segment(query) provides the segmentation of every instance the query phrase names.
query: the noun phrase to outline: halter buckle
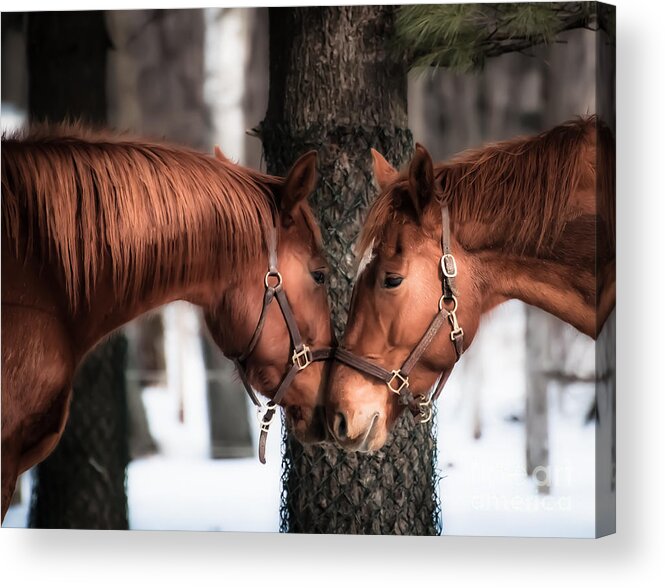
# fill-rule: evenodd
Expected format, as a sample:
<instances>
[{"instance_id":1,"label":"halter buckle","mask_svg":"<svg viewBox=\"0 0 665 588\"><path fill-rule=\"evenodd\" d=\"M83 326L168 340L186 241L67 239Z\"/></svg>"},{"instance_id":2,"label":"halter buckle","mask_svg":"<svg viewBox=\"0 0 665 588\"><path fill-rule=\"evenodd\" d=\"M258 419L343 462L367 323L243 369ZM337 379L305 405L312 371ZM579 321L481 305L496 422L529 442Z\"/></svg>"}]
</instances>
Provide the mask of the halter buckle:
<instances>
[{"instance_id":1,"label":"halter buckle","mask_svg":"<svg viewBox=\"0 0 665 588\"><path fill-rule=\"evenodd\" d=\"M447 278L453 278L457 276L457 268L456 261L452 253L447 253L441 256L440 263L443 275Z\"/></svg>"},{"instance_id":2,"label":"halter buckle","mask_svg":"<svg viewBox=\"0 0 665 588\"><path fill-rule=\"evenodd\" d=\"M272 400L267 402L264 411L259 407L257 410L257 416L261 430L267 433L269 429L270 425L273 421L276 415L276 410L277 406Z\"/></svg>"},{"instance_id":3,"label":"halter buckle","mask_svg":"<svg viewBox=\"0 0 665 588\"><path fill-rule=\"evenodd\" d=\"M387 385L390 390L394 393L399 395L404 387L408 388L409 384L409 380L408 376L403 375L400 370L392 370L392 377L388 380ZM394 388L393 383L396 378L398 382L398 386Z\"/></svg>"},{"instance_id":4,"label":"halter buckle","mask_svg":"<svg viewBox=\"0 0 665 588\"><path fill-rule=\"evenodd\" d=\"M301 371L307 367L311 364L313 360L312 353L309 347L303 344L301 351L295 350L292 356L292 363L298 367L298 371Z\"/></svg>"}]
</instances>

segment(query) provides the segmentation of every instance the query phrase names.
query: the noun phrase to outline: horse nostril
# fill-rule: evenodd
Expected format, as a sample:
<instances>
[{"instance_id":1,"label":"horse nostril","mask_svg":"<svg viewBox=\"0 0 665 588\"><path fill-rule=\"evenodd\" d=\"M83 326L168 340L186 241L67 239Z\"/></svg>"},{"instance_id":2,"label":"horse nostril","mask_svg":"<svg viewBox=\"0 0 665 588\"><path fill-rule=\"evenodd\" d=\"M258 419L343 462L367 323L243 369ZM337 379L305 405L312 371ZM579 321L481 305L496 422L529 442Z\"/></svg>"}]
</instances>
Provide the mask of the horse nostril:
<instances>
[{"instance_id":1,"label":"horse nostril","mask_svg":"<svg viewBox=\"0 0 665 588\"><path fill-rule=\"evenodd\" d=\"M347 439L348 431L347 423L344 413L336 412L334 419L333 428L333 432L338 440L343 441Z\"/></svg>"}]
</instances>

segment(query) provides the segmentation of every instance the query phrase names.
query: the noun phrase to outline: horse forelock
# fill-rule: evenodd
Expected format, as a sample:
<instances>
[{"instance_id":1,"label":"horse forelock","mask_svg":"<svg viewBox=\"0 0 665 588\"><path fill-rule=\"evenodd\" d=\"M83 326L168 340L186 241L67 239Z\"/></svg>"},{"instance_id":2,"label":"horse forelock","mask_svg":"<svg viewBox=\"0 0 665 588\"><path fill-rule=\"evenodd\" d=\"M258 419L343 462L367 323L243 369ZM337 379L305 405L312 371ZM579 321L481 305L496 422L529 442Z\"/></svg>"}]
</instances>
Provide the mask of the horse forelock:
<instances>
[{"instance_id":1,"label":"horse forelock","mask_svg":"<svg viewBox=\"0 0 665 588\"><path fill-rule=\"evenodd\" d=\"M181 147L93 131L76 126L40 126L20 135L2 137L2 209L6 234L17 244L24 238L28 249L59 263L72 308L76 308L90 293L100 274L105 256L110 261L113 285L120 300L136 298L145 288L162 287L174 282L187 282L206 277L215 269L228 271L239 265L257 263L262 256L275 215L273 196L269 186L282 180ZM192 259L210 259L209 267L193 267Z\"/></svg>"},{"instance_id":2,"label":"horse forelock","mask_svg":"<svg viewBox=\"0 0 665 588\"><path fill-rule=\"evenodd\" d=\"M368 245L359 253L358 260L356 270L356 279L359 278L371 263L375 257L376 254L374 248L374 239L372 239Z\"/></svg>"}]
</instances>

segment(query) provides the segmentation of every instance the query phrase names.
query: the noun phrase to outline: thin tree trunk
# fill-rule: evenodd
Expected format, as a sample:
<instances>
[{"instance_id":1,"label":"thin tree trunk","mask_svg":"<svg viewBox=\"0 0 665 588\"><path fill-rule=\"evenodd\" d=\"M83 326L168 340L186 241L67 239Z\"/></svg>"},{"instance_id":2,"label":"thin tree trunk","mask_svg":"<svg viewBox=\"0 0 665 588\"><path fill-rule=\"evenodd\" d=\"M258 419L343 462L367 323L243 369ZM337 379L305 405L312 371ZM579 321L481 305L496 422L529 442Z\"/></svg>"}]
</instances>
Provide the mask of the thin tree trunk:
<instances>
[{"instance_id":1,"label":"thin tree trunk","mask_svg":"<svg viewBox=\"0 0 665 588\"><path fill-rule=\"evenodd\" d=\"M550 352L551 342L551 332L547 327L555 324L555 318L534 307L527 306L526 313L526 355L527 377L525 422L526 434L526 468L527 474L535 478L539 493L549 493L549 438L548 415L548 379L544 373L552 364Z\"/></svg>"},{"instance_id":2,"label":"thin tree trunk","mask_svg":"<svg viewBox=\"0 0 665 588\"><path fill-rule=\"evenodd\" d=\"M126 529L128 525L125 480L128 452L124 374L126 342L120 335L97 348L76 375L69 419L60 443L54 452L36 468L30 515L30 526L52 528ZM51 12L29 14L27 41L29 77L28 99L30 119L59 121L69 117L102 124L106 119L106 54L109 44L102 11L61 13Z\"/></svg>"},{"instance_id":3,"label":"thin tree trunk","mask_svg":"<svg viewBox=\"0 0 665 588\"><path fill-rule=\"evenodd\" d=\"M395 166L404 164L412 152L412 137L407 128L406 65L392 58L388 45L393 23L393 8L381 6L270 9L270 92L267 116L259 128L270 173L284 173L297 156L312 148L319 152L320 185L311 201L322 225L325 249L332 267L329 288L338 335L345 324L354 273L354 255L352 247L359 230L363 213L376 192L372 179L370 147L378 148ZM290 532L325 533L437 534L440 530L438 501L436 496L435 443L432 426L416 426L406 413L385 449L373 455L342 452L333 447L302 447L286 432L283 479L282 530Z\"/></svg>"}]
</instances>

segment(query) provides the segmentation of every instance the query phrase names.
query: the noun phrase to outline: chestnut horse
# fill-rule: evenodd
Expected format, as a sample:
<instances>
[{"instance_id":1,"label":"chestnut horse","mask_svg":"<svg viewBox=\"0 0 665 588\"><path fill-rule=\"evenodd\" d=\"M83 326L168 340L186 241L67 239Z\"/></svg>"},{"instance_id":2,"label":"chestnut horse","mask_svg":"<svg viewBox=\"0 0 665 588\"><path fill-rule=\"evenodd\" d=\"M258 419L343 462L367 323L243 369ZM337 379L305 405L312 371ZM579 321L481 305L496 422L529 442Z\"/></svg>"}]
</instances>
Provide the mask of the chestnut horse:
<instances>
[{"instance_id":1,"label":"chestnut horse","mask_svg":"<svg viewBox=\"0 0 665 588\"><path fill-rule=\"evenodd\" d=\"M370 209L359 243L363 255L343 342L336 358L343 363L332 370L327 397L328 426L341 445L350 450L373 451L385 444L391 426L406 405L420 421L431 417L431 400L438 395L460 354L472 342L482 315L508 299L518 299L547 311L595 339L615 304L614 140L607 128L592 117L569 122L534 137L510 140L463 153L450 162L434 166L425 148L418 146L406 174L400 176L377 152L373 152L375 177L382 191ZM434 394L429 392L438 380Z\"/></svg>"},{"instance_id":2,"label":"chestnut horse","mask_svg":"<svg viewBox=\"0 0 665 588\"><path fill-rule=\"evenodd\" d=\"M45 458L56 446L66 422L74 372L89 350L109 333L139 315L171 301L186 300L203 308L210 333L226 355L243 357L243 378L270 399L280 390L281 402L294 433L303 441L316 442L326 437L321 386L323 363L315 363L294 378L290 339L297 330L303 346L321 347L331 345L330 315L324 286L327 270L321 251L320 233L306 199L316 184L316 152L307 153L296 162L286 178L271 177L232 163L219 153L217 159L182 147L116 136L74 127L47 127L2 140L2 513L4 518L19 474ZM291 305L290 325L282 307ZM264 304L274 297L280 304Z\"/></svg>"}]
</instances>

